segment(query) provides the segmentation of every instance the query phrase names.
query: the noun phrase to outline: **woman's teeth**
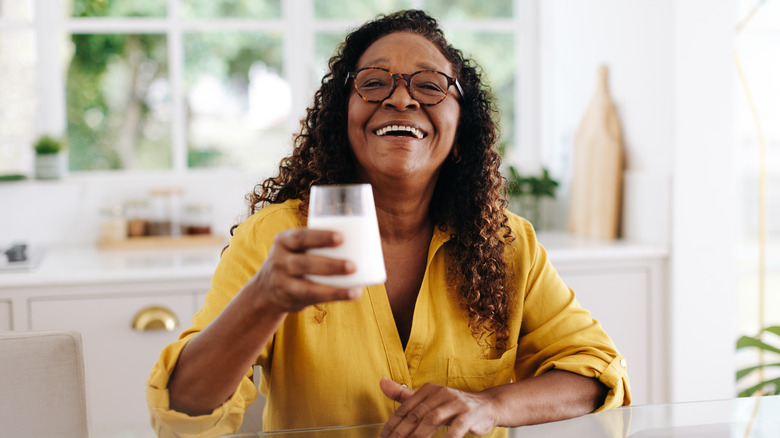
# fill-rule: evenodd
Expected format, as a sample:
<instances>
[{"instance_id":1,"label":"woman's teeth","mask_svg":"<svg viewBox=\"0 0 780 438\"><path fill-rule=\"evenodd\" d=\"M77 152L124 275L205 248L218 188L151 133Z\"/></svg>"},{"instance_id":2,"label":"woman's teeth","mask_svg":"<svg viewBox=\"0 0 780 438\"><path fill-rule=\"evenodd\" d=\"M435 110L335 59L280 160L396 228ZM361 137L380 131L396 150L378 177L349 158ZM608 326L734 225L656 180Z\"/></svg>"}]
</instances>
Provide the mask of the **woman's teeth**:
<instances>
[{"instance_id":1,"label":"woman's teeth","mask_svg":"<svg viewBox=\"0 0 780 438\"><path fill-rule=\"evenodd\" d=\"M402 133L411 133L415 138L420 139L424 137L423 133L418 129L410 126L398 125L391 125L393 126L388 126L378 129L375 133L379 136L383 136L389 133L398 133L394 135L405 135Z\"/></svg>"}]
</instances>

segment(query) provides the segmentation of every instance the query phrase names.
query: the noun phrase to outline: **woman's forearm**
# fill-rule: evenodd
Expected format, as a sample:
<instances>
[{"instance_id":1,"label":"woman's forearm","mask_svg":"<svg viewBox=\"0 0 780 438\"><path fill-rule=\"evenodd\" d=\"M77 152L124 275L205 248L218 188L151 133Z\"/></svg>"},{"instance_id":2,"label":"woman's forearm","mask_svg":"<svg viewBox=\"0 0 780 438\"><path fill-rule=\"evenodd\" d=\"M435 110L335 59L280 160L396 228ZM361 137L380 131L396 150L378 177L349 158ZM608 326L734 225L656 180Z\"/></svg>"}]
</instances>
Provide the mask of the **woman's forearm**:
<instances>
[{"instance_id":1,"label":"woman's forearm","mask_svg":"<svg viewBox=\"0 0 780 438\"><path fill-rule=\"evenodd\" d=\"M501 426L510 427L535 424L572 418L592 412L602 405L609 389L596 379L586 377L565 371L551 370L537 377L488 389L484 391L495 403L498 421Z\"/></svg>"},{"instance_id":2,"label":"woman's forearm","mask_svg":"<svg viewBox=\"0 0 780 438\"><path fill-rule=\"evenodd\" d=\"M239 293L216 319L185 346L181 353L168 385L170 397L170 409L191 415L208 414L223 403L235 392L244 376L253 365L257 357L283 321L287 314L269 308L255 307L247 293Z\"/></svg>"}]
</instances>

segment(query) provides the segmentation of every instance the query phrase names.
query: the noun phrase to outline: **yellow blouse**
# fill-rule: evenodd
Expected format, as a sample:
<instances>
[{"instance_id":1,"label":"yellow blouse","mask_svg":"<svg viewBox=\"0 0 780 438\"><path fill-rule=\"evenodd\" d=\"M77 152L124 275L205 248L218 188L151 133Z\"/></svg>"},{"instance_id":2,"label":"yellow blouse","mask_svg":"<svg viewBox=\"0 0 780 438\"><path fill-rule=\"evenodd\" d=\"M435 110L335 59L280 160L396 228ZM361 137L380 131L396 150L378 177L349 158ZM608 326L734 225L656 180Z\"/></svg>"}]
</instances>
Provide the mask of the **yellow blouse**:
<instances>
[{"instance_id":1,"label":"yellow blouse","mask_svg":"<svg viewBox=\"0 0 780 438\"><path fill-rule=\"evenodd\" d=\"M599 323L577 304L574 294L560 279L527 221L510 213L509 223L516 238L507 248L507 261L512 273L511 284L518 296L510 327L511 348L499 356L486 358L468 328L468 316L446 284L449 232L436 229L428 250L427 265L414 310L413 322L407 346L403 349L383 284L367 287L361 299L353 302L335 302L309 308L288 316L255 363L263 368L260 390L267 398L263 421L265 430L272 430L384 422L399 405L383 395L378 384L383 375L416 390L427 381L472 392L534 376L554 368L598 379L611 389L601 410L630 404L629 383L624 361ZM284 229L303 226L298 215L298 200L263 208L238 227L216 270L204 307L195 315L192 327L181 334L180 340L164 348L146 386L153 427L160 436L215 436L238 430L245 410L257 396L250 369L232 397L209 415L192 417L170 410L167 383L184 344L209 324L257 271L268 254L275 235Z\"/></svg>"}]
</instances>

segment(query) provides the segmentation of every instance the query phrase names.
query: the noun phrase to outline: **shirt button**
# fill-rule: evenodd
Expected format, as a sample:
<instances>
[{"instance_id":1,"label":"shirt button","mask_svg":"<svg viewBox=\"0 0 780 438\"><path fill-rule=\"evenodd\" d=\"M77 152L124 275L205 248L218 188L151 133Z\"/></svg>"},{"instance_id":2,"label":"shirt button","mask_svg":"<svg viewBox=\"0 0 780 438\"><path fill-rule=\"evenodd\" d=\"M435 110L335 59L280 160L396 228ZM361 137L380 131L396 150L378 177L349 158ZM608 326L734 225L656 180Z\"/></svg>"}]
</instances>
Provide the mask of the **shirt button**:
<instances>
[{"instance_id":1,"label":"shirt button","mask_svg":"<svg viewBox=\"0 0 780 438\"><path fill-rule=\"evenodd\" d=\"M626 360L625 359L621 359L620 361L620 365L625 368L627 364Z\"/></svg>"}]
</instances>

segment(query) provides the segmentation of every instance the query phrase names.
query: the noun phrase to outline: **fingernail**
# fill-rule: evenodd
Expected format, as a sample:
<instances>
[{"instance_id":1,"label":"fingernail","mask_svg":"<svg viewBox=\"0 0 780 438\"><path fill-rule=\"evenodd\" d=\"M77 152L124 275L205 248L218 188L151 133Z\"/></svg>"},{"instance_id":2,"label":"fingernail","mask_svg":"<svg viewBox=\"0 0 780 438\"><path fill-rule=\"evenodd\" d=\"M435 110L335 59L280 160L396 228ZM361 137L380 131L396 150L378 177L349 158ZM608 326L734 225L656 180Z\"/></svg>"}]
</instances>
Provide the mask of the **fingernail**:
<instances>
[{"instance_id":1,"label":"fingernail","mask_svg":"<svg viewBox=\"0 0 780 438\"><path fill-rule=\"evenodd\" d=\"M358 299L362 294L362 288L351 288L348 293L350 298L353 299Z\"/></svg>"}]
</instances>

